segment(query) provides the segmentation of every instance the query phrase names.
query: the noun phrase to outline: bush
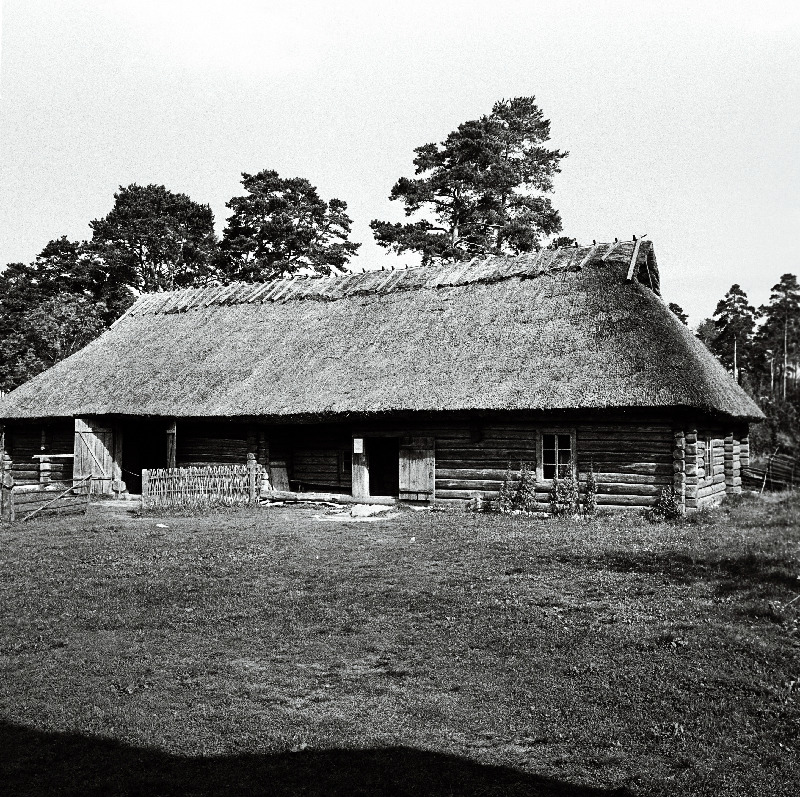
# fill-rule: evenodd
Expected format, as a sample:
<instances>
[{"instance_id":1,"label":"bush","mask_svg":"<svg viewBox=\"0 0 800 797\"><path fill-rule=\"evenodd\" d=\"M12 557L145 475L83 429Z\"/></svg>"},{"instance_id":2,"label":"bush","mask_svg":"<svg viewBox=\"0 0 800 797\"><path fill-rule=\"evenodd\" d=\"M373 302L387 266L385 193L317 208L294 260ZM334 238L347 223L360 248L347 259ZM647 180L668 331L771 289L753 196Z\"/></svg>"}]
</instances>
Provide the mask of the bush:
<instances>
[{"instance_id":1,"label":"bush","mask_svg":"<svg viewBox=\"0 0 800 797\"><path fill-rule=\"evenodd\" d=\"M592 462L587 476L586 489L585 493L583 511L588 518L595 515L597 507L597 481Z\"/></svg>"},{"instance_id":2,"label":"bush","mask_svg":"<svg viewBox=\"0 0 800 797\"><path fill-rule=\"evenodd\" d=\"M561 479L554 478L550 493L550 511L553 516L572 516L579 513L579 497L578 486L570 469L565 477Z\"/></svg>"},{"instance_id":3,"label":"bush","mask_svg":"<svg viewBox=\"0 0 800 797\"><path fill-rule=\"evenodd\" d=\"M515 512L531 513L537 511L535 490L536 484L536 475L527 462L520 462L520 479L515 481L510 463L509 462L500 488L498 500L485 503L486 511L492 511L507 514Z\"/></svg>"},{"instance_id":4,"label":"bush","mask_svg":"<svg viewBox=\"0 0 800 797\"><path fill-rule=\"evenodd\" d=\"M647 520L651 522L676 521L682 519L684 515L683 506L679 495L672 485L663 488L655 504L644 511L644 515Z\"/></svg>"},{"instance_id":5,"label":"bush","mask_svg":"<svg viewBox=\"0 0 800 797\"><path fill-rule=\"evenodd\" d=\"M496 503L496 511L506 514L512 512L517 489L512 475L511 464L509 461L499 493L499 497Z\"/></svg>"},{"instance_id":6,"label":"bush","mask_svg":"<svg viewBox=\"0 0 800 797\"><path fill-rule=\"evenodd\" d=\"M537 511L535 490L536 488L536 474L525 461L520 463L520 479L515 492L512 504L512 509L527 513Z\"/></svg>"}]
</instances>

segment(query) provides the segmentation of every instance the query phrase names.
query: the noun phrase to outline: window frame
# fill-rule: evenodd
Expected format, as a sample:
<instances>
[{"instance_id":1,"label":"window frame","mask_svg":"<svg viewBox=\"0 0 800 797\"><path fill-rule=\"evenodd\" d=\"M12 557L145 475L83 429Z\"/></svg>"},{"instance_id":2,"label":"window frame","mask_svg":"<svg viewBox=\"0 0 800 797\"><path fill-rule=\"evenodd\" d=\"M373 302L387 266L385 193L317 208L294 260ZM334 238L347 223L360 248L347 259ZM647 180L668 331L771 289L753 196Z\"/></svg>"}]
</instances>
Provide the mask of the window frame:
<instances>
[{"instance_id":1,"label":"window frame","mask_svg":"<svg viewBox=\"0 0 800 797\"><path fill-rule=\"evenodd\" d=\"M569 436L570 440L571 462L571 470L573 479L577 482L578 477L577 464L577 439L576 428L572 427L551 427L540 429L537 434L536 443L536 451L537 461L536 468L537 482L541 484L552 485L554 479L544 477L543 444L543 439L544 435L554 435Z\"/></svg>"}]
</instances>

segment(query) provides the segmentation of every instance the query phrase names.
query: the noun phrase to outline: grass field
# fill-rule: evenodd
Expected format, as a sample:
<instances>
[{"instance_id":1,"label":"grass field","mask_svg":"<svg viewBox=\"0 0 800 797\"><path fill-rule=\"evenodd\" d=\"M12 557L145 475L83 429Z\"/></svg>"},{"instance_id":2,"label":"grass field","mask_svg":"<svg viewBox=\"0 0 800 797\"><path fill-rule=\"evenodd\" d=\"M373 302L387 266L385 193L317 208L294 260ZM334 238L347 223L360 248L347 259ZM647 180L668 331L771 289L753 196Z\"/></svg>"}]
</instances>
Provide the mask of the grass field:
<instances>
[{"instance_id":1,"label":"grass field","mask_svg":"<svg viewBox=\"0 0 800 797\"><path fill-rule=\"evenodd\" d=\"M604 795L800 795L800 636L798 625L800 582L800 499L739 501L682 525L651 525L637 517L604 517L591 524L452 513L408 512L376 522L318 520L327 510L285 507L188 517L128 517L92 509L88 517L0 525L0 790L3 794L300 795Z\"/></svg>"}]
</instances>

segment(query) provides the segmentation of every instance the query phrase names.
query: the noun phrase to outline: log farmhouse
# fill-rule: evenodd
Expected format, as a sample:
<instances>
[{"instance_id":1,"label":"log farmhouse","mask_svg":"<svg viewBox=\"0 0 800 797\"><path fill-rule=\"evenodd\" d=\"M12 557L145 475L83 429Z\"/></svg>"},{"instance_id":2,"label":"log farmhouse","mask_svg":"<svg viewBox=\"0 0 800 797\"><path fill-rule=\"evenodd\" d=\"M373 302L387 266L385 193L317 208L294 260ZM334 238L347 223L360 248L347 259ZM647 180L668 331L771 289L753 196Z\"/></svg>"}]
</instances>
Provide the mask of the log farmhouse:
<instances>
[{"instance_id":1,"label":"log farmhouse","mask_svg":"<svg viewBox=\"0 0 800 797\"><path fill-rule=\"evenodd\" d=\"M749 461L748 424L763 417L759 409L661 299L659 273L652 242L639 240L482 259L450 265L180 290L142 296L113 327L88 346L0 399L0 416L8 456L21 470L45 455L60 478L77 480L92 473L97 492L140 491L142 468L244 462L250 453L264 466L274 489L338 493L355 499L454 502L497 495L506 467L534 466L543 509L552 480L571 472L582 481L591 467L598 482L598 504L615 508L650 506L666 485L674 485L686 509L695 509L741 491L740 468Z\"/></svg>"}]
</instances>

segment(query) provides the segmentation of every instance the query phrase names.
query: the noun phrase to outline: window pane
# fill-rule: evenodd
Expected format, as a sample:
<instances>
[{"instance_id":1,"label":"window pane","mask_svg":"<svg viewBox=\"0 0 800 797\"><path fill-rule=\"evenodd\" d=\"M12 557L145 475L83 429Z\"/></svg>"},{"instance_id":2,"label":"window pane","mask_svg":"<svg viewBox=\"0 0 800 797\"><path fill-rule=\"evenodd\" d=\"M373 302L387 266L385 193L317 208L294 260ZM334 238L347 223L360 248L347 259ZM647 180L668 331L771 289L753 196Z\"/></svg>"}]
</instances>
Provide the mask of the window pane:
<instances>
[{"instance_id":1,"label":"window pane","mask_svg":"<svg viewBox=\"0 0 800 797\"><path fill-rule=\"evenodd\" d=\"M545 463L543 466L543 479L553 479L555 476L555 464L549 464Z\"/></svg>"}]
</instances>

